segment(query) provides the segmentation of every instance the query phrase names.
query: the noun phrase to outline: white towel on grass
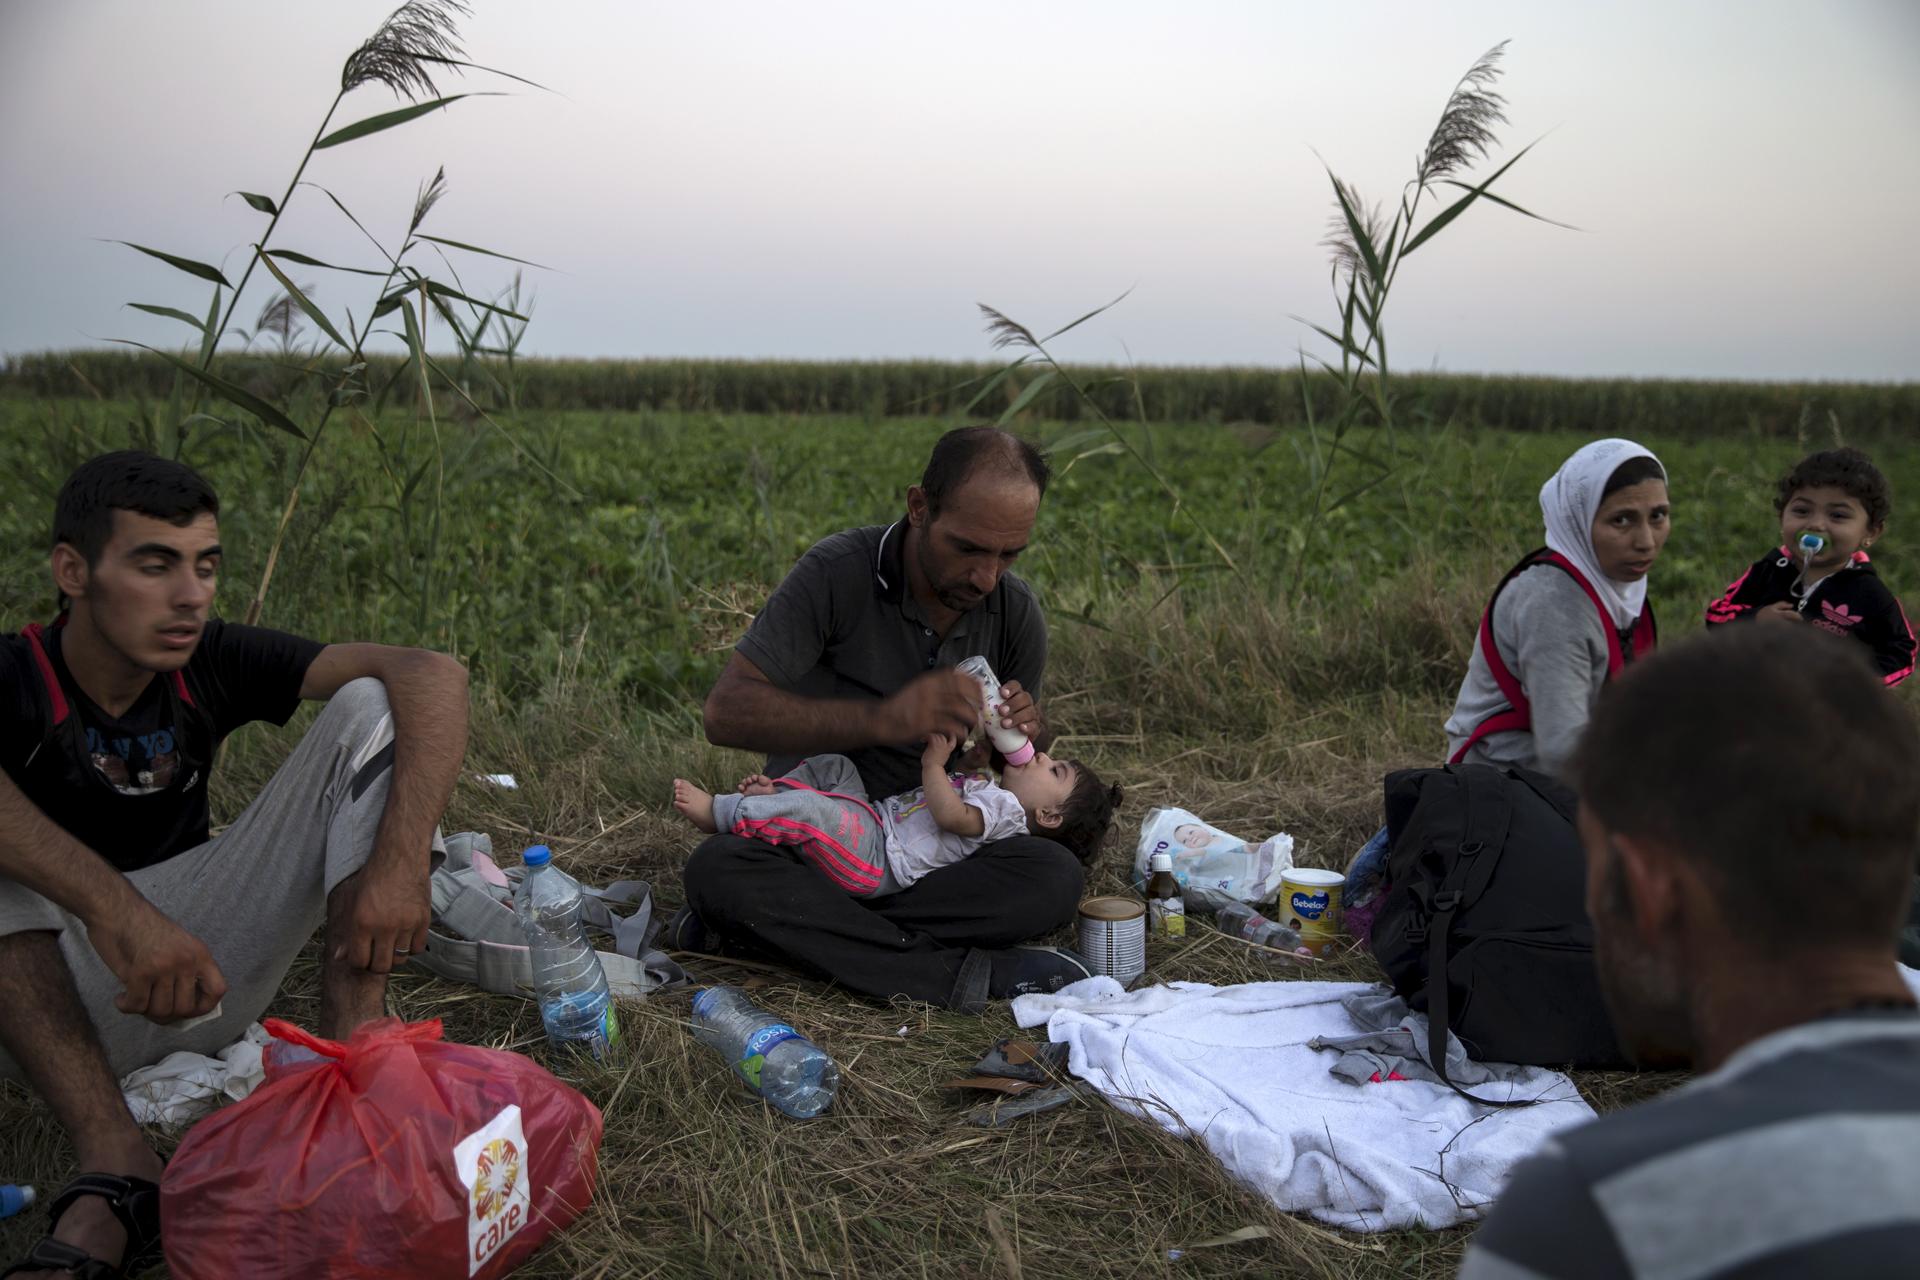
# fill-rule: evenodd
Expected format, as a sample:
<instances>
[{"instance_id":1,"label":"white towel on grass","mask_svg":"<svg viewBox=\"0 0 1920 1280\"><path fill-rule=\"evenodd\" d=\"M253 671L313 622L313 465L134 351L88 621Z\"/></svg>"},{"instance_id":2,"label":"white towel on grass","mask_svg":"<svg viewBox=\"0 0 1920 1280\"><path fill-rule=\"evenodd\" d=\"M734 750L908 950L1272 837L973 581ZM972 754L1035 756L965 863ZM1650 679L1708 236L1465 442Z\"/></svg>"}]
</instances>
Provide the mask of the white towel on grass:
<instances>
[{"instance_id":1,"label":"white towel on grass","mask_svg":"<svg viewBox=\"0 0 1920 1280\"><path fill-rule=\"evenodd\" d=\"M1343 1037L1381 1029L1356 1022L1341 1001L1374 988L1366 984L1284 980L1224 987L1182 982L1127 992L1110 977L1076 981L1053 995L1019 997L1011 1008L1021 1027L1045 1023L1050 1039L1070 1044L1070 1069L1120 1108L1184 1137L1198 1137L1229 1171L1280 1207L1355 1231L1449 1227L1481 1216L1513 1170L1556 1130L1591 1119L1594 1113L1564 1074L1540 1068L1513 1068L1508 1079L1472 1086L1481 1097L1543 1099L1540 1105L1508 1109L1477 1106L1440 1084L1411 1080L1353 1085L1329 1074L1337 1055L1306 1047L1314 1037Z\"/></svg>"}]
</instances>

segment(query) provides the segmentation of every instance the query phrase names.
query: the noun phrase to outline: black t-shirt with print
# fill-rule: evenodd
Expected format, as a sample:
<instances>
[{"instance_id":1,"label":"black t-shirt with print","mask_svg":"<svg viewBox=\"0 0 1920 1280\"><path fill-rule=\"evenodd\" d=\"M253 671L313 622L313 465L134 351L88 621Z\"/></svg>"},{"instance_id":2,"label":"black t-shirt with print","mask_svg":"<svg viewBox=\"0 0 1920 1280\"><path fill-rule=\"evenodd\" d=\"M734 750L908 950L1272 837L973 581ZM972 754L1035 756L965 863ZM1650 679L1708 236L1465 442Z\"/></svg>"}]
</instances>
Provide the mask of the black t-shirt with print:
<instances>
[{"instance_id":1,"label":"black t-shirt with print","mask_svg":"<svg viewBox=\"0 0 1920 1280\"><path fill-rule=\"evenodd\" d=\"M210 836L206 778L220 742L233 730L259 719L283 726L297 706L305 672L323 644L271 629L210 621L179 681L158 675L122 716L110 716L79 689L61 659L58 626L42 631L43 651L68 713L62 722L54 723L54 702L32 643L23 635L0 637L0 711L9 726L0 745L0 768L48 817L123 872L154 864L204 842Z\"/></svg>"}]
</instances>

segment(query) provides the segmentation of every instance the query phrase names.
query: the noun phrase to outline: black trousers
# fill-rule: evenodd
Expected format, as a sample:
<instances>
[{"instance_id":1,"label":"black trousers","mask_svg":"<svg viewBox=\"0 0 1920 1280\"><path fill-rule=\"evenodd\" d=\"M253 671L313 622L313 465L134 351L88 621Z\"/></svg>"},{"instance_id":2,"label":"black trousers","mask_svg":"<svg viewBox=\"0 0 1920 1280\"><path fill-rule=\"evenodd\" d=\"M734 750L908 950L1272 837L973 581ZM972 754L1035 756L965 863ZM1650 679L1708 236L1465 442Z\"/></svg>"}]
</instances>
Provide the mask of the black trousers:
<instances>
[{"instance_id":1,"label":"black trousers","mask_svg":"<svg viewBox=\"0 0 1920 1280\"><path fill-rule=\"evenodd\" d=\"M1084 882L1083 867L1062 845L1030 834L985 844L964 860L935 870L901 892L876 899L854 898L792 852L739 836L722 834L709 837L692 852L683 876L687 900L704 925L729 942L882 1000L898 995L950 1008L977 1009L986 997L987 961L978 952L1012 946L1056 929L1075 917Z\"/></svg>"}]
</instances>

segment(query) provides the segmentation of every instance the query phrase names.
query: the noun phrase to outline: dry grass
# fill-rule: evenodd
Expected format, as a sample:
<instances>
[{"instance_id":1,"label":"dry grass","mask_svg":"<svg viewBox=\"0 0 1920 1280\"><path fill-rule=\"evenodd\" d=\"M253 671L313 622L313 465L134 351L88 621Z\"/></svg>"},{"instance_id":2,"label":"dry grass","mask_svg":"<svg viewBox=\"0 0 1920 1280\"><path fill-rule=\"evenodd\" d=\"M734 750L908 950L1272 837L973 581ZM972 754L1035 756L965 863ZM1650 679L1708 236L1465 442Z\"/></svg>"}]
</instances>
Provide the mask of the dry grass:
<instances>
[{"instance_id":1,"label":"dry grass","mask_svg":"<svg viewBox=\"0 0 1920 1280\"><path fill-rule=\"evenodd\" d=\"M688 1037L685 993L623 1008L630 1049L618 1068L574 1077L607 1118L599 1192L591 1211L520 1273L531 1277L903 1277L1312 1276L1332 1280L1451 1274L1468 1232L1350 1236L1278 1212L1231 1181L1204 1150L1091 1100L989 1131L960 1122L967 1103L938 1087L1014 1027L1003 1006L973 1019L909 1003L878 1006L822 984L720 962L691 961L702 977L742 982L837 1057L846 1083L831 1113L808 1125L786 1121L733 1086L722 1065ZM1389 768L1428 762L1477 602L1433 588L1414 573L1380 603L1335 620L1287 619L1268 605L1147 593L1116 631L1058 626L1050 709L1073 734L1063 744L1129 787L1121 835L1096 868L1091 891L1121 890L1132 837L1147 806L1174 800L1245 836L1292 831L1306 862L1338 866L1378 822L1378 778ZM669 778L683 772L724 784L753 762L704 745L691 715L638 723L581 672L559 671L546 701L507 709L479 694L472 767L518 773L523 789L509 793L463 783L447 825L491 831L502 849L537 834L583 879L644 875L663 904L679 903L678 868L695 837L666 807ZM534 1007L411 975L394 982L393 1008L408 1018L441 1017L451 1038L546 1056ZM52 1122L17 1089L0 1093L0 1120L9 1135L0 1176L56 1188L73 1170ZM1207 930L1181 944L1150 948L1152 977L1229 983L1277 976L1245 949ZM230 805L266 777L292 733L240 739L220 796ZM1575 1079L1596 1107L1609 1110L1672 1084L1672 1078L1581 1072ZM292 973L274 1013L311 1025L318 1007L311 957ZM1312 976L1371 981L1380 975L1370 958L1351 953L1316 969ZM1270 1235L1169 1260L1167 1251L1252 1225ZM38 1216L0 1230L0 1258L21 1250L39 1228Z\"/></svg>"}]
</instances>

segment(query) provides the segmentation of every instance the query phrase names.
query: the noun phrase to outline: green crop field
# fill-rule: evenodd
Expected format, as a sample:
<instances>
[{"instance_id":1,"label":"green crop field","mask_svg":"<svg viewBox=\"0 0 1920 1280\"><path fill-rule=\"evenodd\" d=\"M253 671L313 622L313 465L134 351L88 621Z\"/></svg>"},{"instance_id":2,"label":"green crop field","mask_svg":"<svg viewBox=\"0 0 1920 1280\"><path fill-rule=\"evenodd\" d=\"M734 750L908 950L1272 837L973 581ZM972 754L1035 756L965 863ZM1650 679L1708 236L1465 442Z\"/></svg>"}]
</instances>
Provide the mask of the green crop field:
<instances>
[{"instance_id":1,"label":"green crop field","mask_svg":"<svg viewBox=\"0 0 1920 1280\"><path fill-rule=\"evenodd\" d=\"M773 582L814 539L848 525L889 521L950 413L913 417L888 398L814 413L544 407L532 398L498 423L400 410L335 418L301 478L261 621L321 637L425 644L455 652L473 669L472 770L517 774L515 792L462 783L446 825L490 831L504 850L540 837L582 878L646 877L666 907L679 904L678 866L696 839L666 805L673 775L727 785L754 762L701 741L698 705L728 648ZM1128 446L1089 422L1020 417L1015 426L1051 449L1058 475L1020 569L1047 602L1055 647L1044 699L1064 743L1126 786L1129 800L1092 885L1118 888L1144 810L1174 800L1245 836L1292 831L1310 864L1339 865L1378 822L1378 781L1386 769L1433 762L1485 593L1510 561L1541 541L1536 490L1563 457L1614 419L1602 392L1521 379L1564 410L1516 428L1412 396L1400 430L1355 429L1337 450L1307 425L1230 411L1120 428ZM1200 1147L1090 1103L993 1130L970 1129L939 1085L1013 1027L1003 1008L975 1020L904 1003L883 1008L787 975L695 961L702 975L745 981L840 1059L849 1083L827 1119L798 1127L743 1097L686 1034L684 995L623 1009L632 1052L606 1071L558 1065L606 1111L601 1196L583 1221L521 1273L531 1276L1385 1276L1450 1274L1466 1233L1343 1236L1278 1213L1228 1180ZM1726 402L1777 404L1764 420L1738 414L1709 431L1679 398L1662 414L1641 384L1619 384L1635 436L1662 456L1672 476L1673 536L1651 582L1668 643L1696 630L1705 601L1774 540L1773 479L1795 456L1835 438L1827 403L1772 388L1725 388ZM148 426L160 385L34 395L17 378L0 398L0 600L15 626L51 612L45 560L51 498L68 466L99 449L175 439ZM217 483L226 560L219 611L239 617L256 590L300 464L301 442L250 421L197 427L182 452ZM1920 595L1920 544L1910 531L1920 454L1909 445L1914 388L1864 388L1835 413L1848 441L1873 450L1895 484L1895 515L1874 556L1895 592ZM532 1008L407 974L391 994L397 1013L446 1019L449 1036L546 1055ZM23 1163L0 1175L57 1187L72 1170L48 1117L9 1086L0 1116ZM1185 945L1153 947L1152 977L1229 982L1270 976L1225 940L1203 930ZM229 818L295 741L296 726L237 734L216 792L216 819ZM1671 1085L1673 1079L1580 1073L1581 1088L1603 1109ZM310 1023L318 1004L314 969L302 963L274 1012ZM1168 1261L1167 1251L1250 1225L1269 1235ZM1375 978L1371 960L1350 954L1321 975ZM540 370L523 385L600 376L588 366ZM21 1249L38 1221L0 1230L0 1255Z\"/></svg>"},{"instance_id":2,"label":"green crop field","mask_svg":"<svg viewBox=\"0 0 1920 1280\"><path fill-rule=\"evenodd\" d=\"M1656 431L1692 438L1744 433L1792 435L1806 419L1837 415L1845 423L1891 432L1920 431L1920 384L1748 382L1401 373L1395 382L1414 402L1416 420L1429 426L1454 420L1521 431L1569 431L1592 434ZM949 415L975 399L1001 365L919 361L791 361L651 359L489 361L475 384L497 382L501 399L522 410L557 411L573 409L910 417ZM1322 420L1336 407L1336 387L1323 376L1311 380L1305 397L1298 369L1141 367L1077 369L1093 404L1113 418L1190 423L1300 424L1308 399ZM0 367L0 388L41 397L165 398L175 374L151 356L106 350L17 354ZM1033 404L1036 414L1066 421L1089 420L1089 406L1057 388ZM289 362L223 354L222 363L272 383L289 381ZM991 416L1005 407L1022 387L1017 380L987 392L979 405ZM377 382L391 377L403 364L395 357L373 357ZM337 369L343 360L304 355L290 367Z\"/></svg>"}]
</instances>

